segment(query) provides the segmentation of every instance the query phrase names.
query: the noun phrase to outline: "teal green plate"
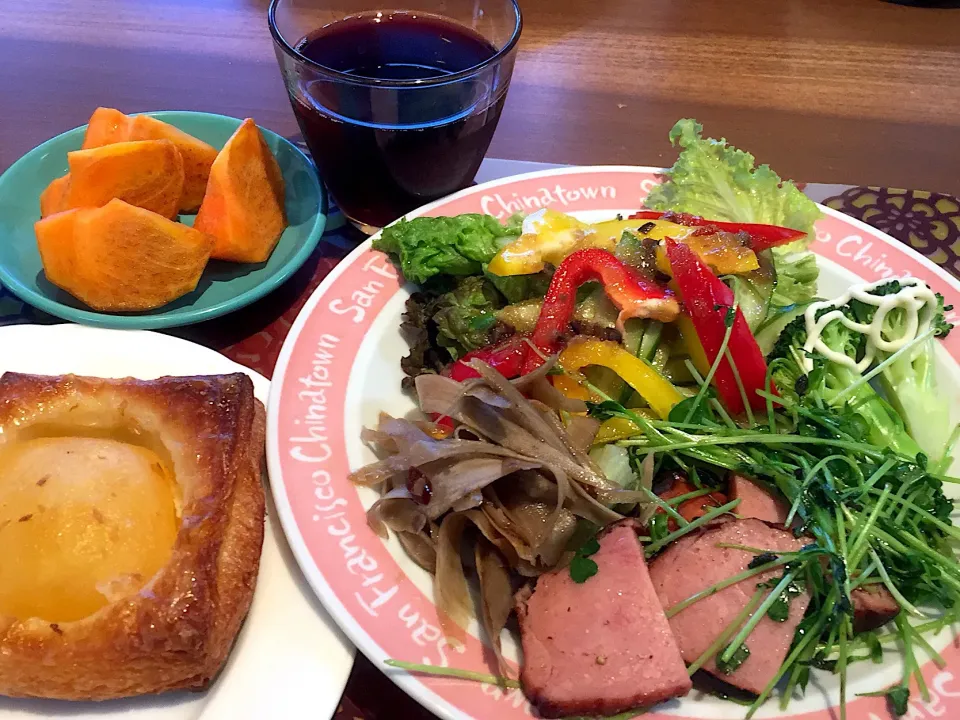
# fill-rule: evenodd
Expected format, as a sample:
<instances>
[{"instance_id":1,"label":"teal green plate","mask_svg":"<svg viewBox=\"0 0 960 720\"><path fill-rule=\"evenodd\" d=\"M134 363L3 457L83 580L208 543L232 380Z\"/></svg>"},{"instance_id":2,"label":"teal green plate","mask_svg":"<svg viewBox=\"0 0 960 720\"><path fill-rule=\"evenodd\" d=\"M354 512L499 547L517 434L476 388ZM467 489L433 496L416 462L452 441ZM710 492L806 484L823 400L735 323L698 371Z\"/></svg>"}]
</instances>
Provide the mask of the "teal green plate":
<instances>
[{"instance_id":1,"label":"teal green plate","mask_svg":"<svg viewBox=\"0 0 960 720\"><path fill-rule=\"evenodd\" d=\"M40 219L39 196L49 182L67 172L67 152L80 149L86 126L64 133L44 143L23 156L0 177L0 282L23 301L60 318L93 326L130 329L153 329L186 325L218 317L252 303L280 285L305 262L319 242L325 225L326 198L312 163L297 147L277 134L261 128L265 139L278 161L284 177L286 190L286 209L289 223L271 256L265 263L252 265L210 261L196 290L156 310L136 313L105 313L92 310L82 302L51 284L44 275L34 234L34 223ZM173 125L219 149L223 146L242 120L213 114L183 111L165 111L146 113ZM193 224L193 215L180 217L184 223Z\"/></svg>"}]
</instances>

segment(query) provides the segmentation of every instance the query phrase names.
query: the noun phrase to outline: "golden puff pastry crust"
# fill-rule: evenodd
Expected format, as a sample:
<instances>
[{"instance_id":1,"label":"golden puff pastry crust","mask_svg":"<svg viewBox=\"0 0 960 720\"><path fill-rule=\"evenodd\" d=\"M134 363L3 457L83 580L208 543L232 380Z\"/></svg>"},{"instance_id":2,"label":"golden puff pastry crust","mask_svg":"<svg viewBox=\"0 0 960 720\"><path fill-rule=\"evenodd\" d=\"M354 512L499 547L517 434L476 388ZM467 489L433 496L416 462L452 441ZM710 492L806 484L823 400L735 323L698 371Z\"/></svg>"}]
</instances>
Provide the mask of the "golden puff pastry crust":
<instances>
[{"instance_id":1,"label":"golden puff pastry crust","mask_svg":"<svg viewBox=\"0 0 960 720\"><path fill-rule=\"evenodd\" d=\"M245 374L193 377L168 377L150 381L98 379L72 376L46 377L7 373L0 378L0 447L51 426L80 436L118 429L160 441L168 454L182 498L180 521L169 562L137 592L115 600L81 620L59 624L37 619L0 618L0 694L14 697L101 700L181 689L201 689L207 685L223 665L250 606L257 576L264 531L265 500L261 481L265 434L265 412L254 396L252 382Z\"/></svg>"}]
</instances>

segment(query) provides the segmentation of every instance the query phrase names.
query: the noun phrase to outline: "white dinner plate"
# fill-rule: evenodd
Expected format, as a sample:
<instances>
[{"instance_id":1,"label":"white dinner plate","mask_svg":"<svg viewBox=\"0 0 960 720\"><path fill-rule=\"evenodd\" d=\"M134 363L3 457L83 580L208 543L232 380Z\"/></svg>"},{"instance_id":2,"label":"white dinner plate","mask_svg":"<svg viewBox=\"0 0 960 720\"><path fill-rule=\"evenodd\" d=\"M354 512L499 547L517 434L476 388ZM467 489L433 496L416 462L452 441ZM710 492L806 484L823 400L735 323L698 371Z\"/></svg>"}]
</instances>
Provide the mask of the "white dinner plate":
<instances>
[{"instance_id":1,"label":"white dinner plate","mask_svg":"<svg viewBox=\"0 0 960 720\"><path fill-rule=\"evenodd\" d=\"M528 717L531 711L520 691L455 679L411 675L383 667L386 658L490 672L475 624L463 648L451 648L441 636L429 575L408 559L395 538L383 542L365 523L365 511L377 498L375 491L351 486L347 473L375 459L360 439L361 427L374 426L381 411L400 416L415 409L411 397L401 392L400 358L409 351L398 326L410 287L402 287L391 262L365 242L340 263L310 297L286 339L275 373L268 412L268 461L280 518L300 565L325 606L356 645L424 706L447 719L492 718L511 720ZM408 217L483 212L503 218L517 212L528 213L548 206L592 222L637 210L657 180L657 169L629 167L581 167L546 170L482 184L417 210ZM937 266L897 240L831 209L824 208L813 249L819 255L821 295L834 297L855 282L908 274L921 278L945 296L946 302L960 308L960 283ZM910 700L914 718L960 718L960 652L947 631L929 639L949 663L942 671L929 661L924 668L932 702ZM883 698L856 697L857 693L882 689L899 681L900 669L895 653L886 653L883 666L857 662L849 671L847 714L848 720L882 720L888 717ZM785 713L771 700L757 712L756 718L789 717L798 720L829 720L840 695L836 676L816 671L804 698L792 701ZM742 719L743 706L694 692L685 698L658 706L644 718ZM941 345L938 357L939 386L960 416L960 332L953 332ZM504 635L506 653L516 659L516 642Z\"/></svg>"},{"instance_id":2,"label":"white dinner plate","mask_svg":"<svg viewBox=\"0 0 960 720\"><path fill-rule=\"evenodd\" d=\"M43 717L122 718L126 720L242 720L328 718L334 713L351 669L355 651L317 601L297 567L278 524L271 517L275 511L268 492L267 524L257 585L251 609L225 667L209 689L203 692L182 692L95 703L0 698L0 720ZM255 395L265 403L269 393L269 381L258 373L237 364L213 350L173 337L153 332L110 330L74 325L0 327L0 371L56 375L69 373L100 377L131 377L150 379L166 375L202 375L244 372L253 379Z\"/></svg>"}]
</instances>

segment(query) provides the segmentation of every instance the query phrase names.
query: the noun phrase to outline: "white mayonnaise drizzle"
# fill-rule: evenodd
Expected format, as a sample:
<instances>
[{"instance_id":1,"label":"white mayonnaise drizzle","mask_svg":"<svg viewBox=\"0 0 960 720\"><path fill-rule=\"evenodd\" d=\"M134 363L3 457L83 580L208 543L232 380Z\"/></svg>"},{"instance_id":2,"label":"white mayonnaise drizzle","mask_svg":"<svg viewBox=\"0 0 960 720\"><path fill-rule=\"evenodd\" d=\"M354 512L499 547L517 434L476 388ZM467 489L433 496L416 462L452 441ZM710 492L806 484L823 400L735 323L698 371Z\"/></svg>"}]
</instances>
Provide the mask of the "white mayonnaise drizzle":
<instances>
[{"instance_id":1,"label":"white mayonnaise drizzle","mask_svg":"<svg viewBox=\"0 0 960 720\"><path fill-rule=\"evenodd\" d=\"M881 296L874 295L870 292L894 278L853 286L844 295L832 300L813 303L807 307L804 313L807 335L804 351L820 353L830 361L850 367L862 372L871 365L878 350L888 353L896 352L919 336L928 332L936 315L938 305L936 295L925 283L914 277L897 278L902 287L898 293ZM824 327L838 319L845 327L868 336L864 357L858 362L844 354L831 349L824 344L821 338ZM858 323L846 316L837 308L846 304L853 299L875 306L877 310L871 324ZM885 338L882 331L886 315L898 307L906 313L906 322L903 334L895 338ZM804 356L803 361L806 371L813 370L813 360ZM817 312L832 308L817 320Z\"/></svg>"},{"instance_id":2,"label":"white mayonnaise drizzle","mask_svg":"<svg viewBox=\"0 0 960 720\"><path fill-rule=\"evenodd\" d=\"M524 217L521 228L521 234L525 235L532 234L537 234L542 228L548 224L545 218L546 208L543 208Z\"/></svg>"}]
</instances>

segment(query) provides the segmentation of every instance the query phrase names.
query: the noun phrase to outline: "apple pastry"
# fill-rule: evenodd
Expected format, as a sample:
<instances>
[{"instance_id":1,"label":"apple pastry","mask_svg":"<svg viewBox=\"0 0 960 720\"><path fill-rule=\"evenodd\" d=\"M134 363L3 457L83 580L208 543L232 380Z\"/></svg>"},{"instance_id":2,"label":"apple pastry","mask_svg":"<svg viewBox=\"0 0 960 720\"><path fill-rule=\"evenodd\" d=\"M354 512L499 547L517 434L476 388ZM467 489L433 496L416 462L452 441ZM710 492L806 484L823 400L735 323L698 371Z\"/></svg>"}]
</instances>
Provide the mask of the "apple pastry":
<instances>
[{"instance_id":1,"label":"apple pastry","mask_svg":"<svg viewBox=\"0 0 960 720\"><path fill-rule=\"evenodd\" d=\"M17 697L99 700L206 686L223 665L252 601L263 539L265 503L261 479L264 450L264 411L246 374L118 381L74 376L48 377L5 373L0 384L0 694Z\"/></svg>"}]
</instances>

